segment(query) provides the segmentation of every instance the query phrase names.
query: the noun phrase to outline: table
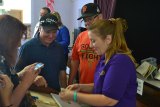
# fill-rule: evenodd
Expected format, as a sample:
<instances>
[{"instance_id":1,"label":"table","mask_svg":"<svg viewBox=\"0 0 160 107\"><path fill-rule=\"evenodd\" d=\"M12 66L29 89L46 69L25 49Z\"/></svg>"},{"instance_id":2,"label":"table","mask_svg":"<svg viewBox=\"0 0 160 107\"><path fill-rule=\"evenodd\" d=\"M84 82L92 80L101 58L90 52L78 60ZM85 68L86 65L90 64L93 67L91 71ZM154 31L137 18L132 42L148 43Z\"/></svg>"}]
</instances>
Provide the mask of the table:
<instances>
[{"instance_id":1,"label":"table","mask_svg":"<svg viewBox=\"0 0 160 107\"><path fill-rule=\"evenodd\" d=\"M40 92L49 94L52 93L59 94L59 91L56 90L52 88L48 87L38 87L34 85L32 85L29 90L36 91L36 92Z\"/></svg>"},{"instance_id":2,"label":"table","mask_svg":"<svg viewBox=\"0 0 160 107\"><path fill-rule=\"evenodd\" d=\"M37 107L60 107L58 103L57 105L57 102L52 98L50 94L42 93L41 92L29 91L29 95L30 94L32 99L34 100L33 105Z\"/></svg>"}]
</instances>

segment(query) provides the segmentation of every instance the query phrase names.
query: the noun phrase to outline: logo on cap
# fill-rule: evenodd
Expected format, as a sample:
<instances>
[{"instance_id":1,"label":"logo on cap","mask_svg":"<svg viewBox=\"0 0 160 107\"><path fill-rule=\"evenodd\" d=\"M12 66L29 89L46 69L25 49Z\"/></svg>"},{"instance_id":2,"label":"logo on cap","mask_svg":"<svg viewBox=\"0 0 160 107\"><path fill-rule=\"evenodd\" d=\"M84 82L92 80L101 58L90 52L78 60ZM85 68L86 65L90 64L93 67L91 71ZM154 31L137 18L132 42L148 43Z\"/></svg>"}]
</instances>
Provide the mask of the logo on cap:
<instances>
[{"instance_id":1,"label":"logo on cap","mask_svg":"<svg viewBox=\"0 0 160 107\"><path fill-rule=\"evenodd\" d=\"M82 11L82 13L85 13L87 9L87 6L83 6Z\"/></svg>"},{"instance_id":2,"label":"logo on cap","mask_svg":"<svg viewBox=\"0 0 160 107\"><path fill-rule=\"evenodd\" d=\"M83 15L76 20L79 20L86 17L90 17L101 13L100 9L98 5L93 3L89 3L85 5L84 5L81 10L81 15Z\"/></svg>"},{"instance_id":3,"label":"logo on cap","mask_svg":"<svg viewBox=\"0 0 160 107\"><path fill-rule=\"evenodd\" d=\"M58 20L57 17L49 13L41 17L40 21L40 25L43 26L58 26L57 23Z\"/></svg>"},{"instance_id":4,"label":"logo on cap","mask_svg":"<svg viewBox=\"0 0 160 107\"><path fill-rule=\"evenodd\" d=\"M48 24L51 23L49 24L56 23L57 23L54 19L48 18L39 22L41 23L39 24L48 23Z\"/></svg>"}]
</instances>

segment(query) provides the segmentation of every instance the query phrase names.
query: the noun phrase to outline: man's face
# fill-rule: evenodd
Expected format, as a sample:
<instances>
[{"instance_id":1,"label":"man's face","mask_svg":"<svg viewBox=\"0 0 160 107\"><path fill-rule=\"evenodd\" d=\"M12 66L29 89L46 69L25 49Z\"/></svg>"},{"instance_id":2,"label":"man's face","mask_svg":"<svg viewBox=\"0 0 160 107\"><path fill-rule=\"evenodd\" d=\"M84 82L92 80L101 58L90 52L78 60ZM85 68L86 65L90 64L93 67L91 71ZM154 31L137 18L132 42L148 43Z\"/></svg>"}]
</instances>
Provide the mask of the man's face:
<instances>
[{"instance_id":1,"label":"man's face","mask_svg":"<svg viewBox=\"0 0 160 107\"><path fill-rule=\"evenodd\" d=\"M53 29L54 30L44 30L43 26L42 28L41 26L39 30L41 31L39 31L40 33L40 39L43 44L47 46L49 46L56 38L56 34L57 30Z\"/></svg>"},{"instance_id":2,"label":"man's face","mask_svg":"<svg viewBox=\"0 0 160 107\"><path fill-rule=\"evenodd\" d=\"M84 24L85 22L85 27L88 29L89 26L95 21L99 19L98 15L93 15L95 16L87 17L83 18Z\"/></svg>"},{"instance_id":3,"label":"man's face","mask_svg":"<svg viewBox=\"0 0 160 107\"><path fill-rule=\"evenodd\" d=\"M47 10L43 9L40 10L40 15L41 17L48 13Z\"/></svg>"}]
</instances>

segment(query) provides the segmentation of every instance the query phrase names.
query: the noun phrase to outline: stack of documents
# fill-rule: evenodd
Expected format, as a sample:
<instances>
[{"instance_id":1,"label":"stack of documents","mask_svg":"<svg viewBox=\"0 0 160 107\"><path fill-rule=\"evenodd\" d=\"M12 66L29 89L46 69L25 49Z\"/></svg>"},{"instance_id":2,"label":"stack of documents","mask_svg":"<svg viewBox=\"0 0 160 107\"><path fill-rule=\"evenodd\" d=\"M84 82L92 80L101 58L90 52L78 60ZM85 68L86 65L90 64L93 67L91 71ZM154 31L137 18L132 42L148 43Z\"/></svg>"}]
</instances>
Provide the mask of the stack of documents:
<instances>
[{"instance_id":1,"label":"stack of documents","mask_svg":"<svg viewBox=\"0 0 160 107\"><path fill-rule=\"evenodd\" d=\"M142 75L144 78L148 78L153 72L153 71L157 70L157 67L156 67L148 62L144 61L146 62L144 62L136 69L138 73Z\"/></svg>"},{"instance_id":2,"label":"stack of documents","mask_svg":"<svg viewBox=\"0 0 160 107\"><path fill-rule=\"evenodd\" d=\"M60 107L81 107L80 104L76 103L71 101L72 102L66 102L60 99L59 95L51 93L52 98L54 99L59 106Z\"/></svg>"}]
</instances>

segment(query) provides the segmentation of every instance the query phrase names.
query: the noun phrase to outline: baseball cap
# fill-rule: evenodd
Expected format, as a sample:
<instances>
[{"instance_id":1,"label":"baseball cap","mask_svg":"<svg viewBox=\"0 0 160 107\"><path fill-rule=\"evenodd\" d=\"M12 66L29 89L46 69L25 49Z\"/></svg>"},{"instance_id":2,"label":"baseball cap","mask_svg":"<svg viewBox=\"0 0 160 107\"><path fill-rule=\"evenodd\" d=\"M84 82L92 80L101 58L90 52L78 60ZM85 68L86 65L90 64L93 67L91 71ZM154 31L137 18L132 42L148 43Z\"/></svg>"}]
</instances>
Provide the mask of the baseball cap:
<instances>
[{"instance_id":1,"label":"baseball cap","mask_svg":"<svg viewBox=\"0 0 160 107\"><path fill-rule=\"evenodd\" d=\"M81 15L83 15L76 20L79 20L86 17L90 17L101 13L100 9L98 5L94 3L89 3L85 5L84 5L81 10Z\"/></svg>"},{"instance_id":2,"label":"baseball cap","mask_svg":"<svg viewBox=\"0 0 160 107\"><path fill-rule=\"evenodd\" d=\"M54 30L58 30L58 26L57 22L58 20L56 16L52 14L49 13L45 15L40 18L40 26L42 26L45 31Z\"/></svg>"}]
</instances>

